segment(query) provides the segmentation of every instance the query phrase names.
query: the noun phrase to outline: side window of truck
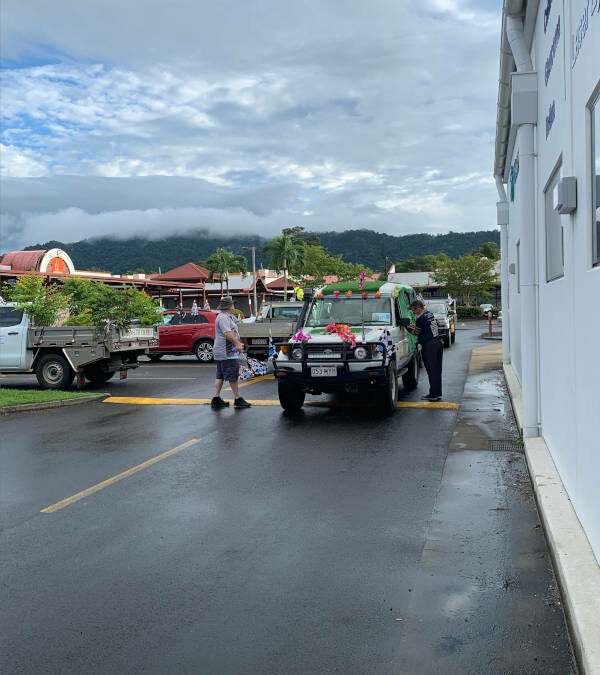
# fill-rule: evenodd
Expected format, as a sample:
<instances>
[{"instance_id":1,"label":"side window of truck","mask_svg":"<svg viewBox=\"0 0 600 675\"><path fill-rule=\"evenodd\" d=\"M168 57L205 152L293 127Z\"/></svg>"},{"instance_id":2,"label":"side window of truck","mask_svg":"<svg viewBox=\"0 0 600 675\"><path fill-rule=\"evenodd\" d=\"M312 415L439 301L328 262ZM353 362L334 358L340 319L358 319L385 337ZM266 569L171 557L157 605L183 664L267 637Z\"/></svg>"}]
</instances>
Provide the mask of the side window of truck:
<instances>
[{"instance_id":1,"label":"side window of truck","mask_svg":"<svg viewBox=\"0 0 600 675\"><path fill-rule=\"evenodd\" d=\"M401 325L399 320L402 315L398 301L398 299L394 299L393 302L394 321L392 325L397 326Z\"/></svg>"},{"instance_id":2,"label":"side window of truck","mask_svg":"<svg viewBox=\"0 0 600 675\"><path fill-rule=\"evenodd\" d=\"M0 327L11 327L19 325L21 323L23 315L23 310L18 309L11 307L0 307Z\"/></svg>"}]
</instances>

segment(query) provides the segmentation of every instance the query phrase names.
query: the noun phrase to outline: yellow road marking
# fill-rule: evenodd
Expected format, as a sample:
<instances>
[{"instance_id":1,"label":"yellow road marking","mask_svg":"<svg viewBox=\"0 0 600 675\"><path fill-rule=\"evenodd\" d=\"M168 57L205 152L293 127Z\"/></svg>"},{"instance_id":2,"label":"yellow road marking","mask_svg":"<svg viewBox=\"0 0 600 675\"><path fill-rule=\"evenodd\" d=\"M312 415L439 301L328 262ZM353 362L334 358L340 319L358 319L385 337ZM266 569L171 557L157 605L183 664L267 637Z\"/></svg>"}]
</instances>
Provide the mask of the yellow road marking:
<instances>
[{"instance_id":1,"label":"yellow road marking","mask_svg":"<svg viewBox=\"0 0 600 675\"><path fill-rule=\"evenodd\" d=\"M73 495L41 510L41 513L53 513L108 486L134 474L186 448L199 442L200 439L192 439L174 448L148 460L110 478Z\"/></svg>"},{"instance_id":2,"label":"yellow road marking","mask_svg":"<svg viewBox=\"0 0 600 675\"><path fill-rule=\"evenodd\" d=\"M260 376L238 384L239 388L243 387L267 380L274 380L275 376L272 374L267 374L269 375ZM227 391L231 391L231 388L229 386L225 388Z\"/></svg>"},{"instance_id":3,"label":"yellow road marking","mask_svg":"<svg viewBox=\"0 0 600 675\"><path fill-rule=\"evenodd\" d=\"M210 404L211 399L205 398L201 399L191 398L156 398L134 397L118 397L112 396L104 399L103 403L127 404L150 405L206 405ZM459 409L460 404L448 402L418 402L405 401L396 403L398 408ZM360 408L371 407L362 402L358 402L350 401L346 402L334 401L307 401L304 406L315 407L343 407ZM279 406L280 404L278 400L248 400L254 406ZM230 399L230 403L234 402Z\"/></svg>"},{"instance_id":4,"label":"yellow road marking","mask_svg":"<svg viewBox=\"0 0 600 675\"><path fill-rule=\"evenodd\" d=\"M175 381L184 380L195 380L199 378L187 377L176 377L172 378L166 377L152 377L134 376L132 377L128 377L127 380L171 380Z\"/></svg>"}]
</instances>

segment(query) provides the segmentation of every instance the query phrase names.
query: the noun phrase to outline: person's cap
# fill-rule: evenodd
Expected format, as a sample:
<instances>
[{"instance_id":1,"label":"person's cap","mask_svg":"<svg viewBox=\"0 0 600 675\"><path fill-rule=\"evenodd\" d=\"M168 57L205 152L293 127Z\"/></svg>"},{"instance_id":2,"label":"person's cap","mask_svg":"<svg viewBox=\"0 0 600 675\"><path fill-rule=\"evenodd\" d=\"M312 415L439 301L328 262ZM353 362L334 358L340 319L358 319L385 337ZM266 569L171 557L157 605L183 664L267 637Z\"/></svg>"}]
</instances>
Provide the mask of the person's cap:
<instances>
[{"instance_id":1,"label":"person's cap","mask_svg":"<svg viewBox=\"0 0 600 675\"><path fill-rule=\"evenodd\" d=\"M234 303L233 299L231 296L227 296L221 298L217 307L218 310L224 310L230 308Z\"/></svg>"}]
</instances>

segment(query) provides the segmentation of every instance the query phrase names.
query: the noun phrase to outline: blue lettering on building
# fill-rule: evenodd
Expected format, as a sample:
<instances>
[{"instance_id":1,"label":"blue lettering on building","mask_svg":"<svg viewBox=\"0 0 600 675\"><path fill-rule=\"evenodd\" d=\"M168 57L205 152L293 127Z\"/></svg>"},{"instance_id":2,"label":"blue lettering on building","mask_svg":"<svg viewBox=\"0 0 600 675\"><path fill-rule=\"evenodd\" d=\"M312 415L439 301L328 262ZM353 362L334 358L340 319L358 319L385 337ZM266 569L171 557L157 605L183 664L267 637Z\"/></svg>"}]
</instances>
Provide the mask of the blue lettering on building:
<instances>
[{"instance_id":1,"label":"blue lettering on building","mask_svg":"<svg viewBox=\"0 0 600 675\"><path fill-rule=\"evenodd\" d=\"M545 7L544 16L544 33L546 33L547 27L549 21L552 4L552 0L547 0L546 9Z\"/></svg>"},{"instance_id":2,"label":"blue lettering on building","mask_svg":"<svg viewBox=\"0 0 600 675\"><path fill-rule=\"evenodd\" d=\"M600 0L588 0L580 18L577 30L572 40L572 51L571 68L575 66L578 57L588 30L590 17L596 15L600 15Z\"/></svg>"},{"instance_id":3,"label":"blue lettering on building","mask_svg":"<svg viewBox=\"0 0 600 675\"><path fill-rule=\"evenodd\" d=\"M545 83L547 86L552 69L558 45L560 38L561 31L560 22L560 15L559 15L551 47L550 52L546 61L545 68Z\"/></svg>"},{"instance_id":4,"label":"blue lettering on building","mask_svg":"<svg viewBox=\"0 0 600 675\"><path fill-rule=\"evenodd\" d=\"M550 106L548 114L546 117L546 138L547 140L549 135L555 119L556 109L554 100Z\"/></svg>"}]
</instances>

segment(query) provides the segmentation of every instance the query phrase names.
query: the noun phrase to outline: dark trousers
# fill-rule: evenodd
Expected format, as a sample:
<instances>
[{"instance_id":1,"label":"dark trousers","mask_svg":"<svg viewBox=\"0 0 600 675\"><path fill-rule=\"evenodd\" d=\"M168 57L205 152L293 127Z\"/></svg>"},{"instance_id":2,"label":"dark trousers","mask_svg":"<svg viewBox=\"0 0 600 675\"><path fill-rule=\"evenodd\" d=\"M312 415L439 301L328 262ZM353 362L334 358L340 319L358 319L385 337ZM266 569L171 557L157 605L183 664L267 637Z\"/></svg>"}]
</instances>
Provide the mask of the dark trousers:
<instances>
[{"instance_id":1,"label":"dark trousers","mask_svg":"<svg viewBox=\"0 0 600 675\"><path fill-rule=\"evenodd\" d=\"M441 397L442 393L442 371L443 345L437 337L422 345L422 355L424 364L428 375L430 387L429 395L433 397Z\"/></svg>"}]
</instances>

